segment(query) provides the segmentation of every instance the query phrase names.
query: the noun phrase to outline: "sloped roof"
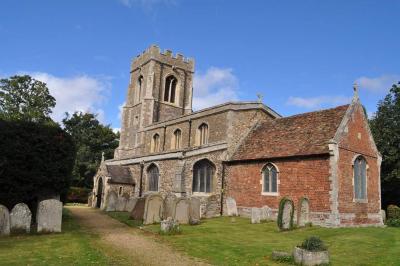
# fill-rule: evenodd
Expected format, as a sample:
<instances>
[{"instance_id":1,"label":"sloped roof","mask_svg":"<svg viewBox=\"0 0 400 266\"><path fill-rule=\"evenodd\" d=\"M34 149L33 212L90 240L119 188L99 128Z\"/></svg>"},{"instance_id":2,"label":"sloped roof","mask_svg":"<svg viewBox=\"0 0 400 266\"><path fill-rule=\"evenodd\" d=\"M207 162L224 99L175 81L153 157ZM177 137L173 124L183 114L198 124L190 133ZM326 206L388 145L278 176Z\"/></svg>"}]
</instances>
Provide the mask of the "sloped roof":
<instances>
[{"instance_id":1,"label":"sloped roof","mask_svg":"<svg viewBox=\"0 0 400 266\"><path fill-rule=\"evenodd\" d=\"M349 106L349 104L330 109L291 116L263 122L257 125L249 134L240 145L236 152L232 157L232 160L246 160L307 155L328 153L328 141L333 138Z\"/></svg>"},{"instance_id":2,"label":"sloped roof","mask_svg":"<svg viewBox=\"0 0 400 266\"><path fill-rule=\"evenodd\" d=\"M126 167L118 165L106 165L107 170L108 174L111 178L109 181L109 183L125 184L134 184L134 181L131 175L131 173L128 167Z\"/></svg>"}]
</instances>

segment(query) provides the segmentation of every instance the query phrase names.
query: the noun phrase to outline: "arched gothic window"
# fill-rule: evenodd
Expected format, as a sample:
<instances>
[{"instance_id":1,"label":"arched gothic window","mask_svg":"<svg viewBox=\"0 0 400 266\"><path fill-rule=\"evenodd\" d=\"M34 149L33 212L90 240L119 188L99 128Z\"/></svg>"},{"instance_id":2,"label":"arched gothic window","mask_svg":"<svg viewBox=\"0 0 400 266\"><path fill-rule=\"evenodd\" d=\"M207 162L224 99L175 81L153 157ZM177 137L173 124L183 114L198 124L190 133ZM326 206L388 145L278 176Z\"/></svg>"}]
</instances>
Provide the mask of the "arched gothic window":
<instances>
[{"instance_id":1,"label":"arched gothic window","mask_svg":"<svg viewBox=\"0 0 400 266\"><path fill-rule=\"evenodd\" d=\"M198 143L199 145L203 145L208 143L208 138L209 134L208 129L208 125L205 123L204 123L200 125L198 129Z\"/></svg>"},{"instance_id":2,"label":"arched gothic window","mask_svg":"<svg viewBox=\"0 0 400 266\"><path fill-rule=\"evenodd\" d=\"M151 152L159 152L160 150L160 138L159 134L155 133L157 134L154 134L152 139L151 146Z\"/></svg>"},{"instance_id":3,"label":"arched gothic window","mask_svg":"<svg viewBox=\"0 0 400 266\"><path fill-rule=\"evenodd\" d=\"M165 82L164 97L164 101L166 102L175 103L176 92L177 80L173 75L171 75L167 77Z\"/></svg>"},{"instance_id":4,"label":"arched gothic window","mask_svg":"<svg viewBox=\"0 0 400 266\"><path fill-rule=\"evenodd\" d=\"M262 173L263 177L263 192L266 193L275 193L279 190L277 190L278 172L276 168L273 164L269 163L268 164L264 166Z\"/></svg>"},{"instance_id":5,"label":"arched gothic window","mask_svg":"<svg viewBox=\"0 0 400 266\"><path fill-rule=\"evenodd\" d=\"M151 164L147 170L148 182L148 190L151 191L158 191L159 175L159 171L158 167L154 164Z\"/></svg>"},{"instance_id":6,"label":"arched gothic window","mask_svg":"<svg viewBox=\"0 0 400 266\"><path fill-rule=\"evenodd\" d=\"M366 199L366 174L367 164L365 158L361 156L359 156L355 159L354 164L354 193L355 199Z\"/></svg>"},{"instance_id":7,"label":"arched gothic window","mask_svg":"<svg viewBox=\"0 0 400 266\"><path fill-rule=\"evenodd\" d=\"M172 144L172 148L175 149L180 149L181 147L181 143L182 133L180 129L176 129L174 132L174 134Z\"/></svg>"},{"instance_id":8,"label":"arched gothic window","mask_svg":"<svg viewBox=\"0 0 400 266\"><path fill-rule=\"evenodd\" d=\"M143 82L144 80L142 75L140 76L139 77L137 81L137 97L136 95L137 102L140 102L141 98L142 91L143 87Z\"/></svg>"},{"instance_id":9,"label":"arched gothic window","mask_svg":"<svg viewBox=\"0 0 400 266\"><path fill-rule=\"evenodd\" d=\"M202 192L209 193L212 191L213 175L214 177L215 168L213 164L208 160L204 159L195 163L193 167L193 182L192 191L195 192Z\"/></svg>"}]
</instances>

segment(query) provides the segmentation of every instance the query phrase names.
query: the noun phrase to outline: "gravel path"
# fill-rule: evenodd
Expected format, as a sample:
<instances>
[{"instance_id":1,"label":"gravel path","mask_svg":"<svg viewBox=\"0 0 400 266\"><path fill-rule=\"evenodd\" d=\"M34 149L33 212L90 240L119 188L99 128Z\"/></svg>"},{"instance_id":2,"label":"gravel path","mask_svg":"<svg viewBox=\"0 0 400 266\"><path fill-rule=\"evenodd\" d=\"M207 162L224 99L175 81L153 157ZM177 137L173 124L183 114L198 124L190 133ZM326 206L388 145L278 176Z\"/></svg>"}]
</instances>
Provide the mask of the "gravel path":
<instances>
[{"instance_id":1,"label":"gravel path","mask_svg":"<svg viewBox=\"0 0 400 266\"><path fill-rule=\"evenodd\" d=\"M102 242L112 246L121 253L120 255L131 257L131 261L136 265L209 265L187 256L174 250L170 246L155 241L152 237L144 236L142 232L138 229L132 228L100 212L99 210L86 207L76 206L68 206L68 208L81 226L85 229L99 235Z\"/></svg>"}]
</instances>

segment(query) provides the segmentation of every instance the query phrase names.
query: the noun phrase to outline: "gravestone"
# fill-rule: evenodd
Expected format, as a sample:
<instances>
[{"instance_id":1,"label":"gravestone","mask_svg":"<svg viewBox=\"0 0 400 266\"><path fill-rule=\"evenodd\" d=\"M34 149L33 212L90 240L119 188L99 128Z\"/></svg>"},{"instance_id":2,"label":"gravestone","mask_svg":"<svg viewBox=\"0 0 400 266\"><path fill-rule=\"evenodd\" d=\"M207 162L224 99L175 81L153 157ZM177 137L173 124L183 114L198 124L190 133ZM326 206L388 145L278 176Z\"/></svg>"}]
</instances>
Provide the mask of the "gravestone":
<instances>
[{"instance_id":1,"label":"gravestone","mask_svg":"<svg viewBox=\"0 0 400 266\"><path fill-rule=\"evenodd\" d=\"M209 196L207 199L205 210L205 217L207 218L211 218L216 217L220 215L220 209L219 207L220 203L219 196L217 195L211 195L213 196Z\"/></svg>"},{"instance_id":2,"label":"gravestone","mask_svg":"<svg viewBox=\"0 0 400 266\"><path fill-rule=\"evenodd\" d=\"M179 198L181 199L177 199L175 205L174 220L180 223L181 224L188 224L189 222L189 203L188 199L184 198Z\"/></svg>"},{"instance_id":3,"label":"gravestone","mask_svg":"<svg viewBox=\"0 0 400 266\"><path fill-rule=\"evenodd\" d=\"M126 197L122 196L117 198L116 206L115 210L118 211L125 211L126 206L127 202L127 201Z\"/></svg>"},{"instance_id":4,"label":"gravestone","mask_svg":"<svg viewBox=\"0 0 400 266\"><path fill-rule=\"evenodd\" d=\"M142 197L137 199L136 204L135 204L130 216L131 219L136 220L143 221L144 213L145 211L146 197Z\"/></svg>"},{"instance_id":5,"label":"gravestone","mask_svg":"<svg viewBox=\"0 0 400 266\"><path fill-rule=\"evenodd\" d=\"M169 217L171 217L172 218L174 214L175 203L177 198L174 194L168 194L165 199L164 201L163 218L166 219Z\"/></svg>"},{"instance_id":6,"label":"gravestone","mask_svg":"<svg viewBox=\"0 0 400 266\"><path fill-rule=\"evenodd\" d=\"M200 209L201 203L199 198L193 197L191 198L190 198L189 217L189 223L194 225L200 223L200 218L201 218L200 214L201 210Z\"/></svg>"},{"instance_id":7,"label":"gravestone","mask_svg":"<svg viewBox=\"0 0 400 266\"><path fill-rule=\"evenodd\" d=\"M144 215L143 224L150 224L157 223L161 222L162 218L163 210L163 198L158 194L151 194L146 198L145 211Z\"/></svg>"},{"instance_id":8,"label":"gravestone","mask_svg":"<svg viewBox=\"0 0 400 266\"><path fill-rule=\"evenodd\" d=\"M88 195L88 205L87 203L88 207L92 207L93 201L93 194L91 191Z\"/></svg>"},{"instance_id":9,"label":"gravestone","mask_svg":"<svg viewBox=\"0 0 400 266\"><path fill-rule=\"evenodd\" d=\"M261 211L261 221L266 221L271 219L272 212L271 208L270 208L267 206L263 206L260 211Z\"/></svg>"},{"instance_id":10,"label":"gravestone","mask_svg":"<svg viewBox=\"0 0 400 266\"><path fill-rule=\"evenodd\" d=\"M7 207L0 205L0 236L9 235L10 233L10 216Z\"/></svg>"},{"instance_id":11,"label":"gravestone","mask_svg":"<svg viewBox=\"0 0 400 266\"><path fill-rule=\"evenodd\" d=\"M42 200L44 201L39 202L36 216L37 224L37 232L61 232L62 216L62 202L55 199Z\"/></svg>"},{"instance_id":12,"label":"gravestone","mask_svg":"<svg viewBox=\"0 0 400 266\"><path fill-rule=\"evenodd\" d=\"M23 232L28 233L30 232L31 220L32 217L31 212L29 208L26 204L22 203L18 203L20 204L15 205L12 210L10 214L10 228L11 232Z\"/></svg>"},{"instance_id":13,"label":"gravestone","mask_svg":"<svg viewBox=\"0 0 400 266\"><path fill-rule=\"evenodd\" d=\"M132 211L134 208L136 204L137 200L137 198L135 197L130 197L127 202L125 206L125 211L129 212L133 212Z\"/></svg>"},{"instance_id":14,"label":"gravestone","mask_svg":"<svg viewBox=\"0 0 400 266\"><path fill-rule=\"evenodd\" d=\"M259 208L254 208L254 206L251 210L251 223L253 224L260 223L261 221L261 212Z\"/></svg>"},{"instance_id":15,"label":"gravestone","mask_svg":"<svg viewBox=\"0 0 400 266\"><path fill-rule=\"evenodd\" d=\"M309 200L307 199L302 199L300 203L299 213L298 216L298 226L302 227L306 226L304 225L309 222Z\"/></svg>"},{"instance_id":16,"label":"gravestone","mask_svg":"<svg viewBox=\"0 0 400 266\"><path fill-rule=\"evenodd\" d=\"M290 229L291 214L292 210L292 205L290 201L285 201L283 209L282 220L282 228L285 229Z\"/></svg>"},{"instance_id":17,"label":"gravestone","mask_svg":"<svg viewBox=\"0 0 400 266\"><path fill-rule=\"evenodd\" d=\"M170 217L169 217L165 220L161 221L160 228L161 232L165 233L169 233L174 230L177 231L179 231L179 223L175 221Z\"/></svg>"},{"instance_id":18,"label":"gravestone","mask_svg":"<svg viewBox=\"0 0 400 266\"><path fill-rule=\"evenodd\" d=\"M238 212L236 203L235 199L234 199L231 197L227 197L226 201L227 211L227 215L230 216L238 216Z\"/></svg>"},{"instance_id":19,"label":"gravestone","mask_svg":"<svg viewBox=\"0 0 400 266\"><path fill-rule=\"evenodd\" d=\"M107 196L106 207L106 211L108 212L112 211L116 211L117 204L118 198L117 193L113 191L110 191Z\"/></svg>"}]
</instances>

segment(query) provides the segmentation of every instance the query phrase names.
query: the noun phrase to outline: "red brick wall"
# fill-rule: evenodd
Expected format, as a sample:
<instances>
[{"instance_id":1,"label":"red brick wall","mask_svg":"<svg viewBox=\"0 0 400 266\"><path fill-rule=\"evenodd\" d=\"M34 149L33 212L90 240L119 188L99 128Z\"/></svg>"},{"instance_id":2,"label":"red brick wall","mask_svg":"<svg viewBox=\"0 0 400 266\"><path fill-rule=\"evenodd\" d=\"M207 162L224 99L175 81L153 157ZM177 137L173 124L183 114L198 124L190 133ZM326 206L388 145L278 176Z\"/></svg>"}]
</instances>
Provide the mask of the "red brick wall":
<instances>
[{"instance_id":1,"label":"red brick wall","mask_svg":"<svg viewBox=\"0 0 400 266\"><path fill-rule=\"evenodd\" d=\"M338 197L339 205L339 211L341 215L341 223L348 224L371 223L377 223L376 218L368 218L368 214L378 214L381 208L380 201L379 180L378 155L374 149L374 145L371 137L368 131L368 126L364 118L362 106L357 105L355 110L347 125L347 129L339 142L339 160L338 164L339 168L338 174L339 182L339 193ZM367 195L368 203L360 203L354 201L353 170L353 159L359 154L363 155L366 160L368 165L367 172Z\"/></svg>"},{"instance_id":2,"label":"red brick wall","mask_svg":"<svg viewBox=\"0 0 400 266\"><path fill-rule=\"evenodd\" d=\"M329 173L329 155L318 157L267 161L274 163L279 169L279 173L278 196L270 196L262 195L262 184L260 183L262 178L261 170L267 162L257 162L253 163L249 162L232 165L227 166L226 195L233 197L236 201L238 206L247 207L260 207L267 205L271 208L278 209L280 199L285 196L290 198L294 201L296 209L301 197L307 197L310 201L310 211L315 212L330 212L329 193L330 188Z\"/></svg>"}]
</instances>

